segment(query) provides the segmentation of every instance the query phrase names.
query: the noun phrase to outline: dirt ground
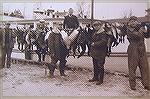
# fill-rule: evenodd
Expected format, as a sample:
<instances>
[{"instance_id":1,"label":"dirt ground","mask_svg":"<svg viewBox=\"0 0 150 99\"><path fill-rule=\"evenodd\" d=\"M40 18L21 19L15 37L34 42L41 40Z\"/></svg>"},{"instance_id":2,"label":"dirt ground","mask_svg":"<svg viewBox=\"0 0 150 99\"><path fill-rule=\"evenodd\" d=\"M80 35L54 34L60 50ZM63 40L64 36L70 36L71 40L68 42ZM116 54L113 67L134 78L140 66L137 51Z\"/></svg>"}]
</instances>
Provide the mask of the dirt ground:
<instances>
[{"instance_id":1,"label":"dirt ground","mask_svg":"<svg viewBox=\"0 0 150 99\"><path fill-rule=\"evenodd\" d=\"M52 79L48 77L48 72L46 76L45 73L45 69L42 68L35 65L25 65L27 66L20 64L12 64L11 69L7 69L5 68L1 70L1 74L2 84L2 95L5 96L148 96L150 92L144 89L143 89L142 85L139 79L137 79L137 87L136 85L137 90L136 91L130 90L128 82L128 78L123 76L117 75L117 72L115 75L109 74L110 73L105 74L104 82L103 84L98 86L94 83L88 82L88 79L92 78L93 73L89 71L85 70L81 71L74 71L68 70L66 71L67 77L63 77L59 76L59 72L57 69L55 72L55 78Z\"/></svg>"}]
</instances>

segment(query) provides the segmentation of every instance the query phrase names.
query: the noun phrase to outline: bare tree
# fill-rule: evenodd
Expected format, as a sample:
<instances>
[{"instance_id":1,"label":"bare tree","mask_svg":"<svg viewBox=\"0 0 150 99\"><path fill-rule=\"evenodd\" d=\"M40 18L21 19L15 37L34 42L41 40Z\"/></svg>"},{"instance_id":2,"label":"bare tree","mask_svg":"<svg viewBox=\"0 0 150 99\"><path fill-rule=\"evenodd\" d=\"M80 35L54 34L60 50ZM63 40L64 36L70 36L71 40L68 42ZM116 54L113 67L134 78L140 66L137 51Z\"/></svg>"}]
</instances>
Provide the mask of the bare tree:
<instances>
[{"instance_id":1,"label":"bare tree","mask_svg":"<svg viewBox=\"0 0 150 99\"><path fill-rule=\"evenodd\" d=\"M77 14L79 18L84 18L85 16L90 17L90 4L85 2L85 0L81 0L83 1L76 3L77 9Z\"/></svg>"},{"instance_id":2,"label":"bare tree","mask_svg":"<svg viewBox=\"0 0 150 99\"><path fill-rule=\"evenodd\" d=\"M123 18L127 18L127 11L123 11L123 12L122 15L123 13Z\"/></svg>"},{"instance_id":3,"label":"bare tree","mask_svg":"<svg viewBox=\"0 0 150 99\"><path fill-rule=\"evenodd\" d=\"M83 6L84 2L83 1L81 2L76 4L77 6L77 14L79 18L83 18L84 15L83 14L84 11Z\"/></svg>"},{"instance_id":4,"label":"bare tree","mask_svg":"<svg viewBox=\"0 0 150 99\"><path fill-rule=\"evenodd\" d=\"M130 9L129 16L127 17L131 17L133 15L133 11L134 10Z\"/></svg>"},{"instance_id":5,"label":"bare tree","mask_svg":"<svg viewBox=\"0 0 150 99\"><path fill-rule=\"evenodd\" d=\"M125 10L125 12L124 10L122 14L123 18L128 18L132 16L133 16L133 10L131 8L130 11Z\"/></svg>"}]
</instances>

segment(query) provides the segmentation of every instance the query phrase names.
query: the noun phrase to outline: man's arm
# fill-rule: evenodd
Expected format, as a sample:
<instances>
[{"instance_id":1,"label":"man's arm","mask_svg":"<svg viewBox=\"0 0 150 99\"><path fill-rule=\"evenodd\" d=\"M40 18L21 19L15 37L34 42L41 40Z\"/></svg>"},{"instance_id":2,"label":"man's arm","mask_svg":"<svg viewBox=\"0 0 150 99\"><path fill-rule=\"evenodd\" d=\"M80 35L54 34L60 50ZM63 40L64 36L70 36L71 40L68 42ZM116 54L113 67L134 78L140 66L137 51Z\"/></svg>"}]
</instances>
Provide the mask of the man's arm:
<instances>
[{"instance_id":1,"label":"man's arm","mask_svg":"<svg viewBox=\"0 0 150 99\"><path fill-rule=\"evenodd\" d=\"M52 33L50 33L48 39L48 46L50 55L53 54L54 54L54 41L55 43L54 38L54 34Z\"/></svg>"},{"instance_id":2,"label":"man's arm","mask_svg":"<svg viewBox=\"0 0 150 99\"><path fill-rule=\"evenodd\" d=\"M65 30L66 26L66 16L63 23L63 27Z\"/></svg>"},{"instance_id":3,"label":"man's arm","mask_svg":"<svg viewBox=\"0 0 150 99\"><path fill-rule=\"evenodd\" d=\"M75 15L76 25L76 30L79 26L79 21L77 17Z\"/></svg>"}]
</instances>

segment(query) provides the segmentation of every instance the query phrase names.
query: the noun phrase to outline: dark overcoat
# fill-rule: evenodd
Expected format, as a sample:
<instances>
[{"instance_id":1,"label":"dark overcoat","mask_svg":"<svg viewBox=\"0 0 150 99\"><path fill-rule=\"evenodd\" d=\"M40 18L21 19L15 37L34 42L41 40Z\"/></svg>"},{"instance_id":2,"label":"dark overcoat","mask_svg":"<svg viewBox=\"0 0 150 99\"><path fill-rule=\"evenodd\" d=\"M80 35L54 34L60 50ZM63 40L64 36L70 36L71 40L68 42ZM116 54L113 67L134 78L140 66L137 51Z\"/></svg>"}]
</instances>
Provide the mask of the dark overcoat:
<instances>
[{"instance_id":1,"label":"dark overcoat","mask_svg":"<svg viewBox=\"0 0 150 99\"><path fill-rule=\"evenodd\" d=\"M54 54L55 57L59 59L62 57L63 57L67 56L68 52L67 48L63 41L62 37L60 33L52 33L54 32L50 33L50 34L48 38L48 44L49 52L50 54Z\"/></svg>"},{"instance_id":2,"label":"dark overcoat","mask_svg":"<svg viewBox=\"0 0 150 99\"><path fill-rule=\"evenodd\" d=\"M94 35L92 37L92 42L90 42L95 44L92 46L91 47L91 56L96 59L100 59L106 57L107 53L107 49L108 49L107 45L108 41L108 37L106 33L98 33L100 34L94 33Z\"/></svg>"}]
</instances>

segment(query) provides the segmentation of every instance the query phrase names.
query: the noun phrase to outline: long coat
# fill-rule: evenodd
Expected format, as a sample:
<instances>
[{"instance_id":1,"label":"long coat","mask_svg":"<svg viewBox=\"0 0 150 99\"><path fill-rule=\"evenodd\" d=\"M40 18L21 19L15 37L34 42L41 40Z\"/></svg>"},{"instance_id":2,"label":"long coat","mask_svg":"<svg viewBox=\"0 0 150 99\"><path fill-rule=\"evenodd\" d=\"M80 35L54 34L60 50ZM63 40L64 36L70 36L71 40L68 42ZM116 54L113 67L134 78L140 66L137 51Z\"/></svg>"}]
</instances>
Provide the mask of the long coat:
<instances>
[{"instance_id":1,"label":"long coat","mask_svg":"<svg viewBox=\"0 0 150 99\"><path fill-rule=\"evenodd\" d=\"M1 27L0 32L0 47L4 46L4 39L3 41L4 37L4 32L2 31L4 31Z\"/></svg>"},{"instance_id":2,"label":"long coat","mask_svg":"<svg viewBox=\"0 0 150 99\"><path fill-rule=\"evenodd\" d=\"M0 70L2 68L3 64L2 59L3 47L3 30L4 29L0 28Z\"/></svg>"},{"instance_id":3,"label":"long coat","mask_svg":"<svg viewBox=\"0 0 150 99\"><path fill-rule=\"evenodd\" d=\"M50 54L54 54L55 57L59 59L61 59L61 57L63 57L67 56L68 52L67 48L63 41L62 37L60 33L52 33L54 32L50 33L49 37L48 38L48 44L49 52Z\"/></svg>"},{"instance_id":4,"label":"long coat","mask_svg":"<svg viewBox=\"0 0 150 99\"><path fill-rule=\"evenodd\" d=\"M107 53L107 48L108 50L107 45L108 41L108 37L106 33L101 33L97 34L95 33L92 37L92 42L90 42L95 44L92 46L91 47L91 56L96 59L100 59L106 57Z\"/></svg>"},{"instance_id":5,"label":"long coat","mask_svg":"<svg viewBox=\"0 0 150 99\"><path fill-rule=\"evenodd\" d=\"M16 35L11 28L4 28L3 30L4 36L4 40L3 38L4 42L4 46L8 48L13 48L14 47L15 39ZM9 36L7 38L7 34L8 32Z\"/></svg>"}]
</instances>

